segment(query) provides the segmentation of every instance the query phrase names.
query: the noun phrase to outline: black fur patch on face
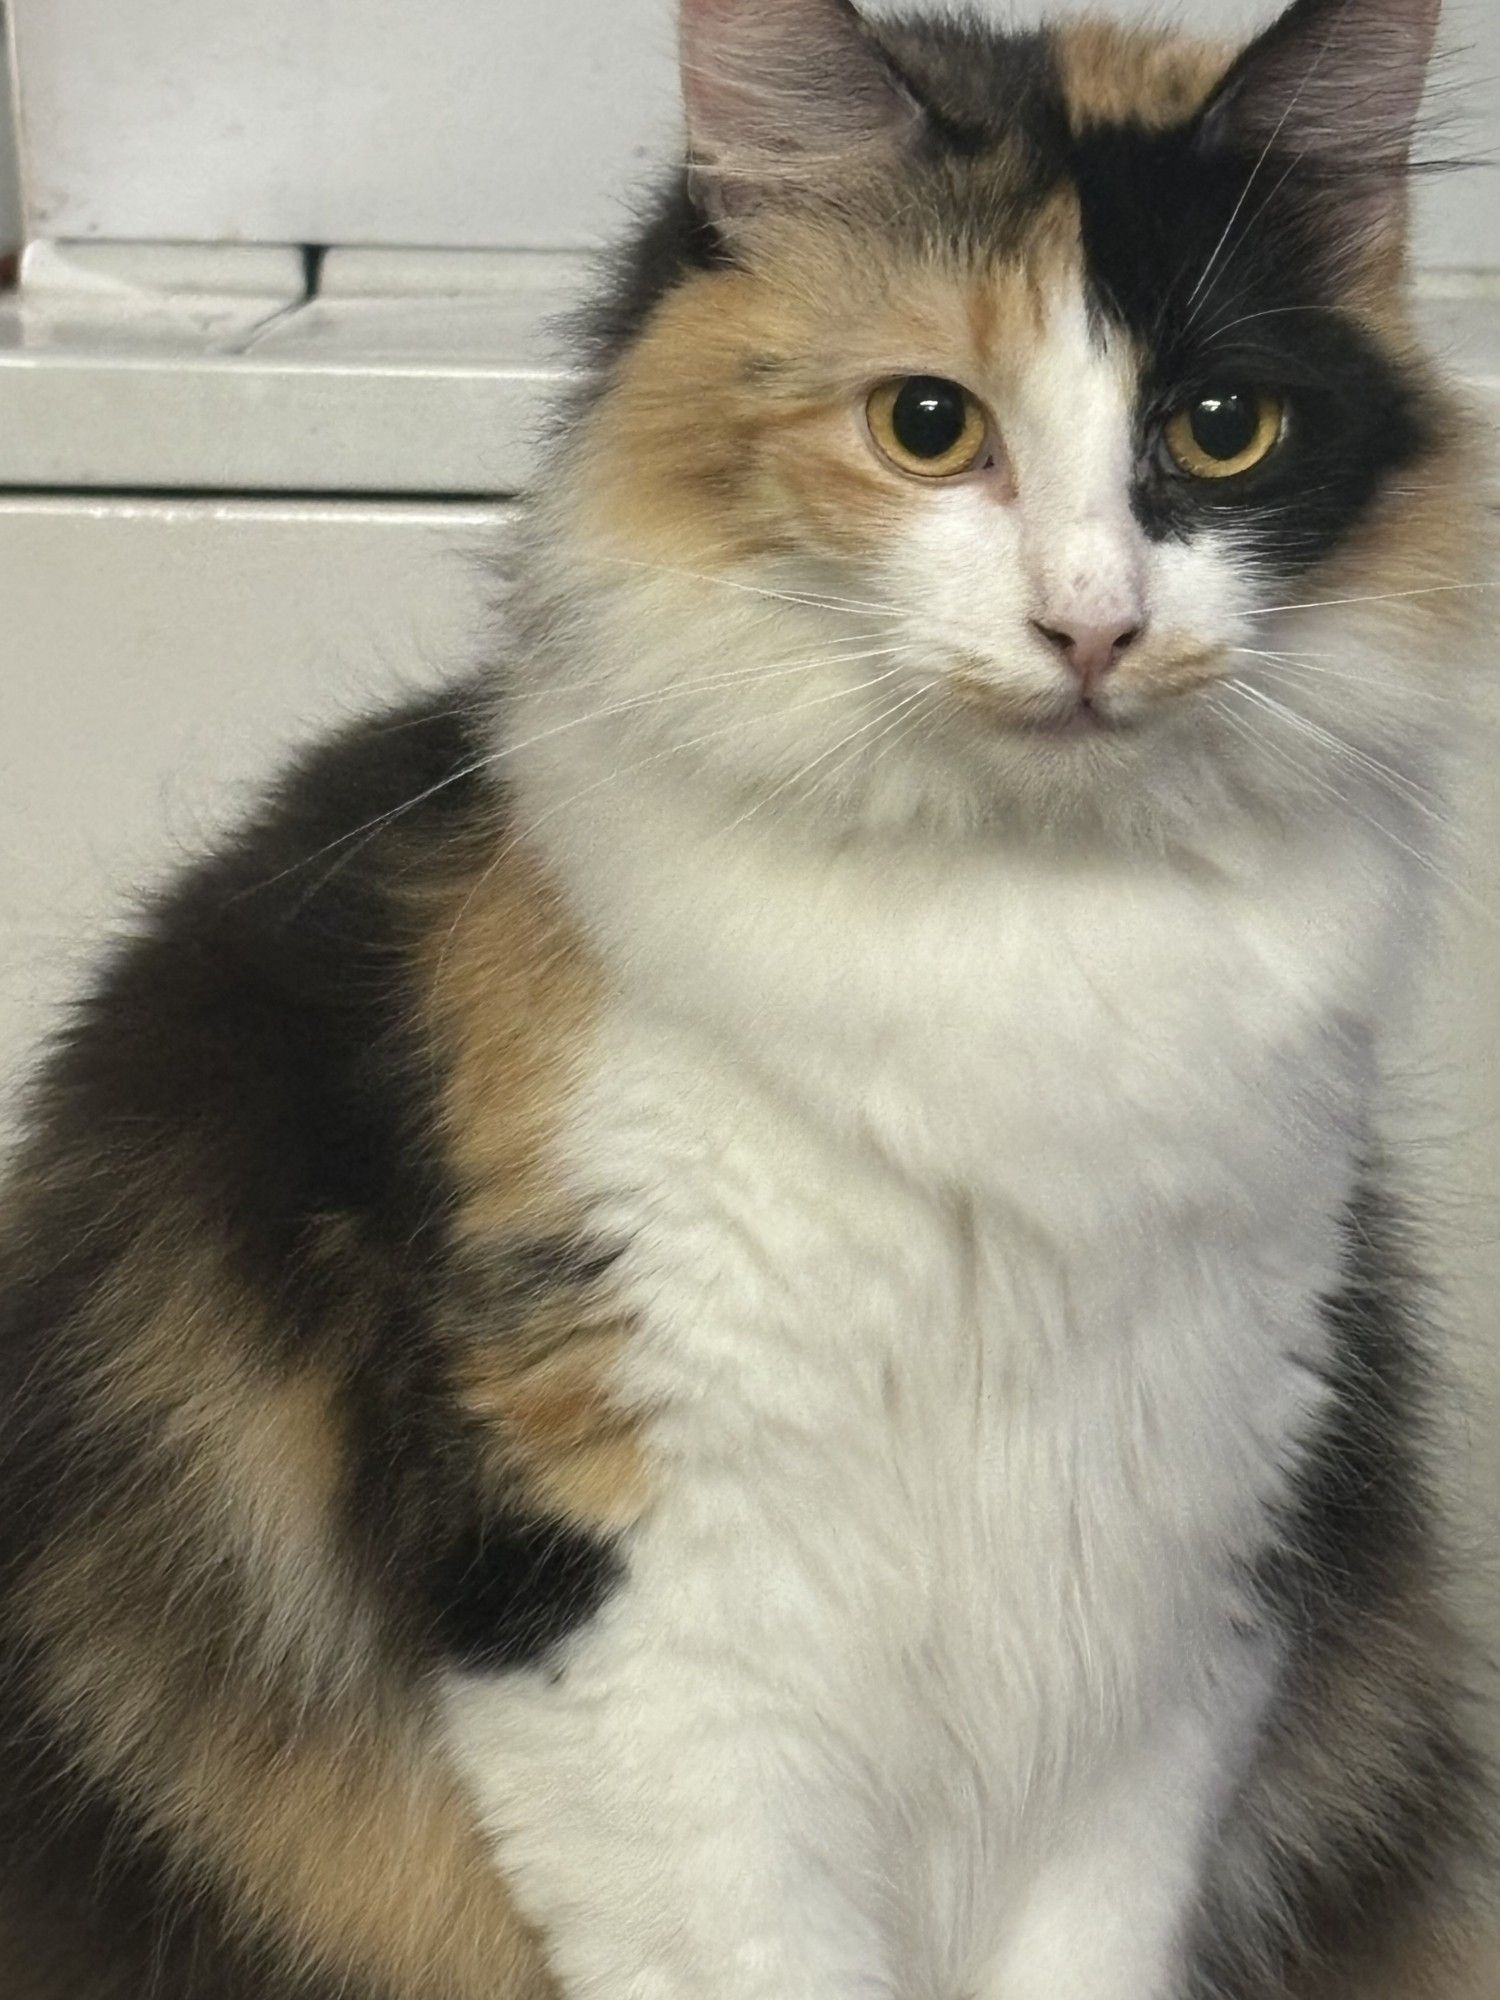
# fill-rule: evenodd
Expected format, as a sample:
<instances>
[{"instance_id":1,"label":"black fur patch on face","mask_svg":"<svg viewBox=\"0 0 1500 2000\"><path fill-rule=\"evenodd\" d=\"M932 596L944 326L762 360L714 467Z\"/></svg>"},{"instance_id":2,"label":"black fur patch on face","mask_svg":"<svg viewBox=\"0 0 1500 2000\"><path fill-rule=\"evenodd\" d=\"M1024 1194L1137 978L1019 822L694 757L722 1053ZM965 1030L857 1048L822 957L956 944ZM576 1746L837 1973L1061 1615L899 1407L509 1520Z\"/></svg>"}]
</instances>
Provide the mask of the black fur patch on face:
<instances>
[{"instance_id":1,"label":"black fur patch on face","mask_svg":"<svg viewBox=\"0 0 1500 2000\"><path fill-rule=\"evenodd\" d=\"M1294 576L1332 553L1390 479L1434 447L1441 432L1428 392L1344 306L1320 190L1302 185L1279 159L1257 168L1257 156L1204 150L1195 124L1160 133L1120 126L1088 130L1075 141L1069 169L1080 195L1085 256L1096 312L1129 332L1145 359L1135 506L1148 532L1163 539L1222 529L1273 579ZM1285 441L1258 469L1225 481L1191 480L1169 467L1158 447L1161 425L1176 406L1217 384L1262 388L1285 398L1288 414Z\"/></svg>"}]
</instances>

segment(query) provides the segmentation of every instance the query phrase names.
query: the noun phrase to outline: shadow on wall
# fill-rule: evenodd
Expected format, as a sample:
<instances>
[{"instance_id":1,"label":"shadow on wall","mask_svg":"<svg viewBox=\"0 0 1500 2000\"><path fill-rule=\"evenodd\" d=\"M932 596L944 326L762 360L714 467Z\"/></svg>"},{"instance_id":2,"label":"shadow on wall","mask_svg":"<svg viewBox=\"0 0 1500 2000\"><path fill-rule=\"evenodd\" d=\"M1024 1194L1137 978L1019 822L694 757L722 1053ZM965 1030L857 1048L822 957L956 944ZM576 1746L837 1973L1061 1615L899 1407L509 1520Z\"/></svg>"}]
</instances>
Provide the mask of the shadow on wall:
<instances>
[{"instance_id":1,"label":"shadow on wall","mask_svg":"<svg viewBox=\"0 0 1500 2000\"><path fill-rule=\"evenodd\" d=\"M7 6L0 0L0 285L14 279L14 258L21 242L21 227L15 104L10 61L10 28Z\"/></svg>"}]
</instances>

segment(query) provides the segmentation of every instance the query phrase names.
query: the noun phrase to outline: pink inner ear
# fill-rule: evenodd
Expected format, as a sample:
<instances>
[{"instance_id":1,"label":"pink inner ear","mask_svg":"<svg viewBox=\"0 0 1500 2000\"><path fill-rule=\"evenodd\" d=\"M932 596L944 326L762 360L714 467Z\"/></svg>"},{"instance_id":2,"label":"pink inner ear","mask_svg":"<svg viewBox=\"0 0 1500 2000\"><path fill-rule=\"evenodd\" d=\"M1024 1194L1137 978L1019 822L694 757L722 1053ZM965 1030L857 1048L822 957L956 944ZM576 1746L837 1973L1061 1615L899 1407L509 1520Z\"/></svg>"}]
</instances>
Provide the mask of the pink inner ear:
<instances>
[{"instance_id":1,"label":"pink inner ear","mask_svg":"<svg viewBox=\"0 0 1500 2000\"><path fill-rule=\"evenodd\" d=\"M719 182L722 197L739 206L768 177L782 177L799 161L824 160L908 132L920 114L846 0L682 0L680 23L683 88L691 147L700 167Z\"/></svg>"}]
</instances>

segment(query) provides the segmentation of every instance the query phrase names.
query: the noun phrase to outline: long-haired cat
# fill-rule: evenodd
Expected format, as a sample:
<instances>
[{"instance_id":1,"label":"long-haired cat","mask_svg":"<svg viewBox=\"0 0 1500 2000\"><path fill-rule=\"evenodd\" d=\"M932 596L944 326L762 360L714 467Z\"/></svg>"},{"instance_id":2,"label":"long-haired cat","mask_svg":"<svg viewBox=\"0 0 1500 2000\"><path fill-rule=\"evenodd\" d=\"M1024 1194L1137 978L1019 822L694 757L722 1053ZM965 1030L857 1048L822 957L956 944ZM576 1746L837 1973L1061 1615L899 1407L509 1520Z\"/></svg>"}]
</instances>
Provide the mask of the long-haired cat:
<instances>
[{"instance_id":1,"label":"long-haired cat","mask_svg":"<svg viewBox=\"0 0 1500 2000\"><path fill-rule=\"evenodd\" d=\"M1243 52L1098 24L1006 35L971 18L863 21L844 0L683 0L687 154L590 321L588 384L559 422L493 668L310 755L244 832L154 904L59 1041L3 1203L0 1984L8 2000L1414 2000L1478 2000L1500 1989L1484 1940L1487 1807L1422 1451L1426 1325L1379 1152L1379 1039L1421 935L1433 810L1471 644L1480 511L1468 419L1414 341L1404 297L1409 158L1439 0L1301 0Z\"/></svg>"}]
</instances>

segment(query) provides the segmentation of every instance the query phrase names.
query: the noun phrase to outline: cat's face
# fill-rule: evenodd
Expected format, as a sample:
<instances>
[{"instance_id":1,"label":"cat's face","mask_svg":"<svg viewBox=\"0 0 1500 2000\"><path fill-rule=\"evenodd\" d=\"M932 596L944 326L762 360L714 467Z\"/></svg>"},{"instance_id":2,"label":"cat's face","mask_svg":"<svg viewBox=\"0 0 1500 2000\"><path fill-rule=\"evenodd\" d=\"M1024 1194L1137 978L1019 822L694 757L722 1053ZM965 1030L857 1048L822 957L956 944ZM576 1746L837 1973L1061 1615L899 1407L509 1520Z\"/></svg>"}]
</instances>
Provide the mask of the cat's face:
<instances>
[{"instance_id":1,"label":"cat's face","mask_svg":"<svg viewBox=\"0 0 1500 2000\"><path fill-rule=\"evenodd\" d=\"M628 755L721 780L746 811L810 801L831 813L972 823L998 812L1139 819L1360 790L1386 764L1406 781L1450 696L1441 675L1463 620L1473 512L1458 420L1408 343L1401 312L1406 155L1437 9L1431 0L1308 0L1239 61L1195 44L1088 27L1018 40L967 28L886 27L876 43L836 0L687 0L684 38L696 171L633 267L634 298L575 453L567 539L597 613L587 651Z\"/></svg>"}]
</instances>

